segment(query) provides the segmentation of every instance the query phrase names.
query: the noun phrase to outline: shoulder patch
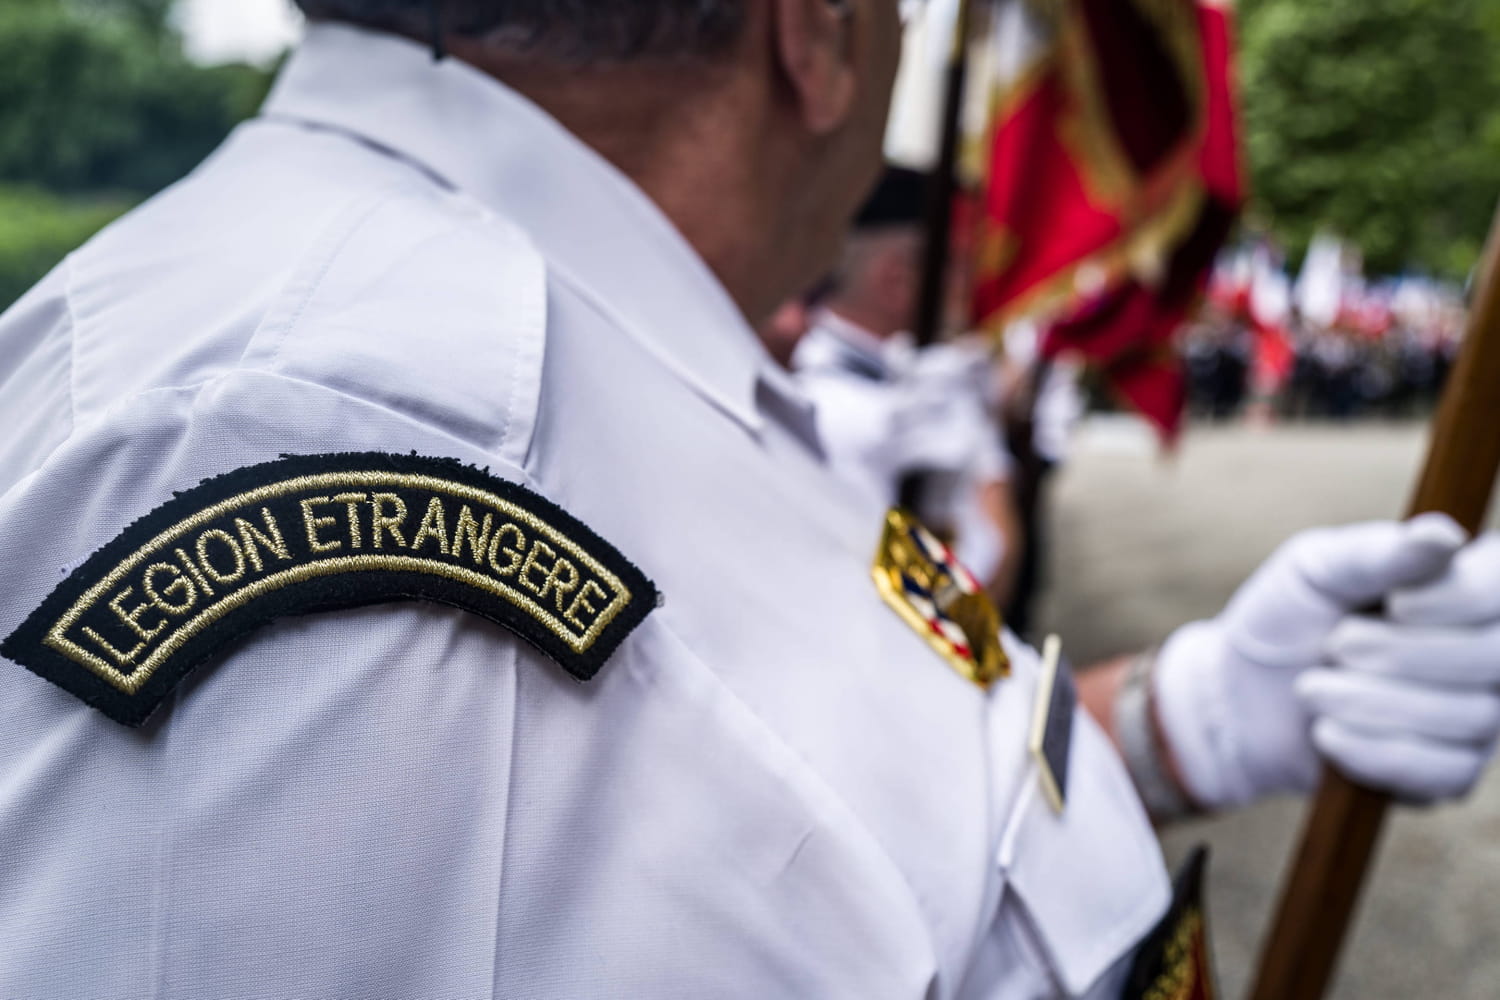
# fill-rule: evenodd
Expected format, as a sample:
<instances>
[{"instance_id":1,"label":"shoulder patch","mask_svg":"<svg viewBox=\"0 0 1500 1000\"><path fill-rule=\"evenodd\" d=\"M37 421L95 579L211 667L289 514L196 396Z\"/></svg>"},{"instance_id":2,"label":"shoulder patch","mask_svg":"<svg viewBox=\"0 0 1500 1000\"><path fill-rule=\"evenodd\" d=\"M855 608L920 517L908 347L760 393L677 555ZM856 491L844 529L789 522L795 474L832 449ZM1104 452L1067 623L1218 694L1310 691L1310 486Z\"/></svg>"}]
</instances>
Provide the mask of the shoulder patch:
<instances>
[{"instance_id":1,"label":"shoulder patch","mask_svg":"<svg viewBox=\"0 0 1500 1000\"><path fill-rule=\"evenodd\" d=\"M657 605L657 589L634 565L585 525L531 490L456 461L377 452L285 457L217 476L183 492L136 522L82 563L0 647L0 652L125 725L139 726L190 671L229 643L278 617L396 601L427 600L466 610L514 631L582 682L593 678L616 647Z\"/></svg>"},{"instance_id":2,"label":"shoulder patch","mask_svg":"<svg viewBox=\"0 0 1500 1000\"><path fill-rule=\"evenodd\" d=\"M1206 848L1199 846L1192 851L1175 880L1172 904L1165 915L1138 949L1122 996L1123 1000L1217 1000L1219 993L1213 965L1203 896L1208 854Z\"/></svg>"}]
</instances>

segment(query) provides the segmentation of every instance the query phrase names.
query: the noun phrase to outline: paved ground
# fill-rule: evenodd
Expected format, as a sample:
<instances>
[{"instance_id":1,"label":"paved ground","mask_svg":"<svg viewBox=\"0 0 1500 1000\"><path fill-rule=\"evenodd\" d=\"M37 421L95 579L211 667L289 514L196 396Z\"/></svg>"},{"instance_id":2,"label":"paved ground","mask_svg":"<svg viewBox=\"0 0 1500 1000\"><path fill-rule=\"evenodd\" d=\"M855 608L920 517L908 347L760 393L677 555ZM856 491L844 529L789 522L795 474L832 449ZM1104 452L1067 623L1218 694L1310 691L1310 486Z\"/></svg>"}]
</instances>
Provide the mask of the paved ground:
<instances>
[{"instance_id":1,"label":"paved ground","mask_svg":"<svg viewBox=\"0 0 1500 1000\"><path fill-rule=\"evenodd\" d=\"M1158 641L1177 623L1215 613L1243 577L1288 534L1303 527L1400 513L1420 459L1423 432L1415 426L1302 427L1272 430L1206 428L1190 434L1175 459L1162 459L1136 424L1106 423L1085 428L1075 459L1054 484L1052 587L1043 605L1043 624L1063 635L1074 662L1082 663ZM1467 805L1400 814L1389 824L1382 859L1334 995L1345 1000L1389 1000L1434 997L1465 1000L1500 996L1500 778L1499 768ZM1231 999L1243 996L1280 876L1301 825L1302 803L1281 800L1223 819L1175 828L1164 839L1172 862L1198 841L1208 840L1214 848L1211 907L1222 987Z\"/></svg>"}]
</instances>

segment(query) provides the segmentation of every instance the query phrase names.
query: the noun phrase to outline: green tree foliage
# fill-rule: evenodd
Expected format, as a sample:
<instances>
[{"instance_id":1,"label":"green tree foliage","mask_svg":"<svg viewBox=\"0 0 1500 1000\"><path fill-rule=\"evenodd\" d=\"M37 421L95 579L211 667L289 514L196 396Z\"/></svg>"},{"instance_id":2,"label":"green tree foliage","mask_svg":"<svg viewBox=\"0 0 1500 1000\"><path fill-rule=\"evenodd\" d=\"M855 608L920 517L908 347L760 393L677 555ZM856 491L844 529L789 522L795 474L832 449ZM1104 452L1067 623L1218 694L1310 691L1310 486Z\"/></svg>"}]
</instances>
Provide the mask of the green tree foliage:
<instances>
[{"instance_id":1,"label":"green tree foliage","mask_svg":"<svg viewBox=\"0 0 1500 1000\"><path fill-rule=\"evenodd\" d=\"M269 73L249 66L199 67L187 61L170 19L173 0L0 0L0 310L10 303L69 252L132 203L186 174L241 120L254 112L269 86Z\"/></svg>"},{"instance_id":2,"label":"green tree foliage","mask_svg":"<svg viewBox=\"0 0 1500 1000\"><path fill-rule=\"evenodd\" d=\"M1491 0L1242 0L1240 69L1253 188L1252 213L1299 251L1319 225L1331 227L1363 248L1370 273L1391 273L1413 267L1461 278L1474 263L1500 193L1500 68L1500 5Z\"/></svg>"},{"instance_id":3,"label":"green tree foliage","mask_svg":"<svg viewBox=\"0 0 1500 1000\"><path fill-rule=\"evenodd\" d=\"M70 0L73 6L81 11L110 16L119 16L145 31L153 38L166 38L170 33L170 17L175 0Z\"/></svg>"},{"instance_id":4,"label":"green tree foliage","mask_svg":"<svg viewBox=\"0 0 1500 1000\"><path fill-rule=\"evenodd\" d=\"M64 192L152 192L183 175L215 146L235 123L253 111L267 84L263 71L243 66L204 68L188 62L168 24L169 3L163 0L6 0L0 4L0 182L27 184Z\"/></svg>"},{"instance_id":5,"label":"green tree foliage","mask_svg":"<svg viewBox=\"0 0 1500 1000\"><path fill-rule=\"evenodd\" d=\"M129 207L129 203L116 200L96 200L64 199L33 189L0 189L0 310L17 298L51 269L64 256Z\"/></svg>"}]
</instances>

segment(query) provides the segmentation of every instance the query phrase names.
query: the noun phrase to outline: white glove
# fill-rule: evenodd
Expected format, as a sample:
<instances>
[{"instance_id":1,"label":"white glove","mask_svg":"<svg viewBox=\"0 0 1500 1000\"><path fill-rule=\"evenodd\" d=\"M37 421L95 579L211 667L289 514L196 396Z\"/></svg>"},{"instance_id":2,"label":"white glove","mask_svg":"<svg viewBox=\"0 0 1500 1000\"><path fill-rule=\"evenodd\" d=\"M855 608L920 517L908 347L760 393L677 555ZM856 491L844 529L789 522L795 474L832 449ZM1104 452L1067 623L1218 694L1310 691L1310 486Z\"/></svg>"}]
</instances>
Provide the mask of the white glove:
<instances>
[{"instance_id":1,"label":"white glove","mask_svg":"<svg viewBox=\"0 0 1500 1000\"><path fill-rule=\"evenodd\" d=\"M1475 784L1500 735L1500 538L1487 537L1464 549L1465 532L1445 515L1425 515L1406 523L1380 522L1306 532L1287 542L1245 583L1216 620L1185 625L1168 639L1158 661L1155 691L1163 733L1191 795L1208 809L1239 805L1270 793L1312 790L1320 773L1320 755L1352 779L1414 802L1460 797ZM1386 599L1388 619L1360 617L1354 612Z\"/></svg>"}]
</instances>

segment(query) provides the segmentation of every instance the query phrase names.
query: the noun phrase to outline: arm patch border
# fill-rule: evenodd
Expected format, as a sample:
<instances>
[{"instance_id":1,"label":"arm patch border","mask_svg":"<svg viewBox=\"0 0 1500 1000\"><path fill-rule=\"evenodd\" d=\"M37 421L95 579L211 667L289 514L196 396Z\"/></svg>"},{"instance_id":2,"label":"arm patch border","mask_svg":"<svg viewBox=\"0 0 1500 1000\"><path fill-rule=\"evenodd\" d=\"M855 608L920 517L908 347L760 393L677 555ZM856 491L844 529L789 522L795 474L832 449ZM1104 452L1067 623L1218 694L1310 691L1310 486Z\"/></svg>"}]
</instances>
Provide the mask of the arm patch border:
<instances>
[{"instance_id":1,"label":"arm patch border","mask_svg":"<svg viewBox=\"0 0 1500 1000\"><path fill-rule=\"evenodd\" d=\"M278 618L408 600L428 601L468 611L510 630L558 663L579 682L592 679L627 635L658 605L658 589L639 569L593 530L544 497L518 484L453 459L375 452L284 456L207 479L132 523L75 569L0 646L0 652L124 725L140 726L188 674L230 644Z\"/></svg>"}]
</instances>

